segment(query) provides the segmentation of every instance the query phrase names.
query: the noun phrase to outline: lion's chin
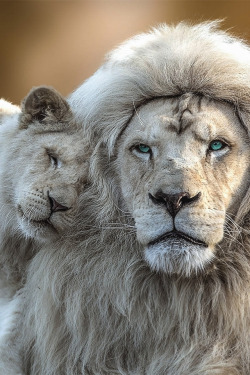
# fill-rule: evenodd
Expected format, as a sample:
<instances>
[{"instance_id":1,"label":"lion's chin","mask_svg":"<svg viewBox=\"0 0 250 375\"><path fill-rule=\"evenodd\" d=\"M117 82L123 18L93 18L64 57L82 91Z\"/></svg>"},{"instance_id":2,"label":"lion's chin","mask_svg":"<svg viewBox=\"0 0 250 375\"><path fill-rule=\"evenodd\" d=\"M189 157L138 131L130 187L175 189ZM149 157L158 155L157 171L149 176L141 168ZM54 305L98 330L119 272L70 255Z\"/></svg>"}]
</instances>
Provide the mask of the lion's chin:
<instances>
[{"instance_id":1,"label":"lion's chin","mask_svg":"<svg viewBox=\"0 0 250 375\"><path fill-rule=\"evenodd\" d=\"M184 238L172 236L165 238L161 241L157 241L148 245L145 249L144 254L144 258L152 270L158 272L163 272L169 274L176 274L188 277L195 273L201 272L206 268L207 264L211 262L214 256L211 247L200 244L192 243Z\"/></svg>"},{"instance_id":2,"label":"lion's chin","mask_svg":"<svg viewBox=\"0 0 250 375\"><path fill-rule=\"evenodd\" d=\"M47 241L52 239L57 236L57 232L53 226L49 223L50 222L45 220L43 221L35 221L29 220L23 216L19 222L19 226L20 230L25 237L28 238L37 240L41 242L45 242L46 243Z\"/></svg>"}]
</instances>

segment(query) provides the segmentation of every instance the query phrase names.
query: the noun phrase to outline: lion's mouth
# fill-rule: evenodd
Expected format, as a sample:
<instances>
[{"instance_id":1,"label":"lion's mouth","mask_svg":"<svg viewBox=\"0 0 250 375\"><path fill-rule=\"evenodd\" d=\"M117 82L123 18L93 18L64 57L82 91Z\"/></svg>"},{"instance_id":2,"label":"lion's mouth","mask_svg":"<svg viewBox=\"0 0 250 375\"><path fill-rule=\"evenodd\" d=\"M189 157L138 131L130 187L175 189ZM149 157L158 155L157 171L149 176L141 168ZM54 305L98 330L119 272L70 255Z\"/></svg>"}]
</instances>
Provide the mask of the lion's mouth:
<instances>
[{"instance_id":1,"label":"lion's mouth","mask_svg":"<svg viewBox=\"0 0 250 375\"><path fill-rule=\"evenodd\" d=\"M165 241L170 239L179 240L181 239L191 243L195 245L203 246L204 247L208 247L208 245L204 242L196 238L190 236L185 233L177 231L178 230L173 230L173 231L165 233L159 237L149 243L149 246L153 246L154 245Z\"/></svg>"}]
</instances>

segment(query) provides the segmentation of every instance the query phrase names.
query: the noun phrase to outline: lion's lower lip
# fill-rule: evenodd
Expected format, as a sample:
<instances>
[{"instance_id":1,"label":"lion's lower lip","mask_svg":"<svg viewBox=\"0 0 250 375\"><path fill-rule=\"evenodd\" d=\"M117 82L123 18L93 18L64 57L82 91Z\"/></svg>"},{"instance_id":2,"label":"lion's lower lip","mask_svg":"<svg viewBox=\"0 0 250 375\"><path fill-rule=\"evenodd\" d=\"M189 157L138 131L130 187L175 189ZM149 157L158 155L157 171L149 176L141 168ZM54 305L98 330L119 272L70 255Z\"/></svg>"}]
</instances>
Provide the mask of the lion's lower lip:
<instances>
[{"instance_id":1,"label":"lion's lower lip","mask_svg":"<svg viewBox=\"0 0 250 375\"><path fill-rule=\"evenodd\" d=\"M48 219L40 220L36 220L27 218L27 217L24 213L21 207L22 206L18 206L18 210L20 214L21 218L30 224L34 225L35 226L41 227L50 226L52 227L53 226L51 222L50 221L50 217L46 218Z\"/></svg>"},{"instance_id":2,"label":"lion's lower lip","mask_svg":"<svg viewBox=\"0 0 250 375\"><path fill-rule=\"evenodd\" d=\"M30 220L25 217L26 220L31 224L35 226L43 227L46 226L51 226L51 222L50 224L49 219L45 220Z\"/></svg>"},{"instance_id":3,"label":"lion's lower lip","mask_svg":"<svg viewBox=\"0 0 250 375\"><path fill-rule=\"evenodd\" d=\"M154 245L158 243L163 242L168 239L183 239L193 244L198 245L205 247L207 247L207 244L204 242L198 239L192 237L182 232L180 232L176 230L173 231L165 233L161 236L150 242L149 245L150 246Z\"/></svg>"}]
</instances>

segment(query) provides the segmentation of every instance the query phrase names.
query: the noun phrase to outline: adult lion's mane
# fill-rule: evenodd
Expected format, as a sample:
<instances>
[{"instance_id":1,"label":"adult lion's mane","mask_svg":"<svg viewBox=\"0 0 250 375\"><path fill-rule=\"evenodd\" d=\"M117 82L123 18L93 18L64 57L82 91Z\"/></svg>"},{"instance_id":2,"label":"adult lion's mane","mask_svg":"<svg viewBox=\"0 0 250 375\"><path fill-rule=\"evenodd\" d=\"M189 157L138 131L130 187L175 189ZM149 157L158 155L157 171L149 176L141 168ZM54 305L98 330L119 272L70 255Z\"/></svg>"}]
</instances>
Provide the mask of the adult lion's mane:
<instances>
[{"instance_id":1,"label":"adult lion's mane","mask_svg":"<svg viewBox=\"0 0 250 375\"><path fill-rule=\"evenodd\" d=\"M24 292L25 296L23 335L24 357L27 372L31 375L109 375L113 374L132 375L215 375L247 375L250 371L250 236L250 196L249 189L239 204L234 226L238 229L224 248L220 249L215 263L204 272L188 278L152 272L141 257L133 226L133 218L123 210L123 203L115 169L117 141L137 107L153 98L178 96L189 92L230 103L234 107L243 127L250 133L250 50L244 43L217 29L217 22L192 26L182 23L175 27L161 26L149 33L137 36L119 47L110 54L102 67L86 82L71 95L69 102L75 110L78 120L83 122L86 136L95 148L90 161L89 185L82 194L74 232L63 242L40 251L31 263Z\"/></svg>"}]
</instances>

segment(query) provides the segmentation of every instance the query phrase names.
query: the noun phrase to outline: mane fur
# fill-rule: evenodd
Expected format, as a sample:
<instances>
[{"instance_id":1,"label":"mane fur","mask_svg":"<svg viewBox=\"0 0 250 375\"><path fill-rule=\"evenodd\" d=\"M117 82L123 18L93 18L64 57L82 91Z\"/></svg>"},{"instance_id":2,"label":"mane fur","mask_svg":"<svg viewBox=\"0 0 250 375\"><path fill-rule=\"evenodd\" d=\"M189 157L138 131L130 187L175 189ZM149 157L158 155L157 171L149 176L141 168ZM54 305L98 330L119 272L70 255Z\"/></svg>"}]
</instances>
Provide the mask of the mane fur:
<instances>
[{"instance_id":1,"label":"mane fur","mask_svg":"<svg viewBox=\"0 0 250 375\"><path fill-rule=\"evenodd\" d=\"M189 92L232 103L249 135L250 123L250 50L244 43L217 29L217 22L192 26L182 23L175 27L161 26L150 33L140 35L126 42L109 55L104 65L85 83L72 94L69 100L79 120L83 122L86 135L96 146L90 161L90 184L82 194L74 232L54 247L43 248L31 262L25 287L24 328L22 342L25 349L24 358L27 373L31 375L185 375L248 375L250 371L250 298L249 294L250 280L250 197L249 190L239 206L239 210L232 227L227 223L229 230L233 231L233 238L225 239L217 251L216 261L206 271L187 278L152 272L141 258L141 250L136 240L133 221L122 202L115 165L117 140L137 107L146 101L162 96L177 96Z\"/></svg>"}]
</instances>

